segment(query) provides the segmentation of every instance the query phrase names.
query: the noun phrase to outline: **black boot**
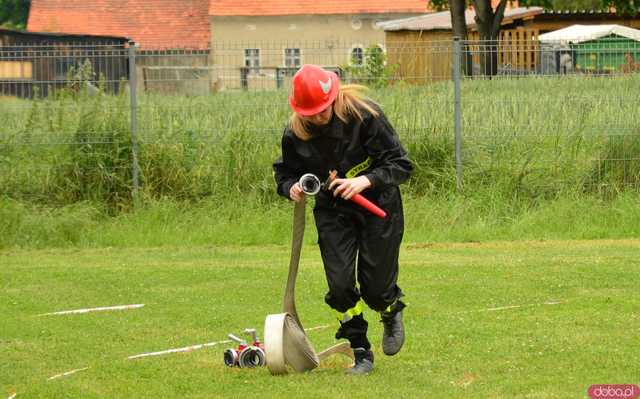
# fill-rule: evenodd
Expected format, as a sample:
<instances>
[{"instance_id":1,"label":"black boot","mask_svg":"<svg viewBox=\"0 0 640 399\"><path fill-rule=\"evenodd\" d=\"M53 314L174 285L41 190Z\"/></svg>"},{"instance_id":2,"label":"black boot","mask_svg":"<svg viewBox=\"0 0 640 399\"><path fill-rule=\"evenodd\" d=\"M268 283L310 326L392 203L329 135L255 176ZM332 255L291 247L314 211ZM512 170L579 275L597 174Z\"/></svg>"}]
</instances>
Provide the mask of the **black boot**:
<instances>
[{"instance_id":1,"label":"black boot","mask_svg":"<svg viewBox=\"0 0 640 399\"><path fill-rule=\"evenodd\" d=\"M371 347L370 343L367 337L368 324L361 313L360 315L355 316L348 321L341 324L335 336L336 339L341 339L343 338L349 340L351 348L363 348L367 350Z\"/></svg>"},{"instance_id":2,"label":"black boot","mask_svg":"<svg viewBox=\"0 0 640 399\"><path fill-rule=\"evenodd\" d=\"M383 352L389 356L397 354L403 346L405 338L402 311L406 305L398 299L392 306L390 310L381 312L381 321L383 324L384 328L382 344Z\"/></svg>"},{"instance_id":3,"label":"black boot","mask_svg":"<svg viewBox=\"0 0 640 399\"><path fill-rule=\"evenodd\" d=\"M353 367L346 370L345 373L352 375L362 375L367 374L373 371L374 365L374 356L372 351L364 348L354 348L355 362Z\"/></svg>"}]
</instances>

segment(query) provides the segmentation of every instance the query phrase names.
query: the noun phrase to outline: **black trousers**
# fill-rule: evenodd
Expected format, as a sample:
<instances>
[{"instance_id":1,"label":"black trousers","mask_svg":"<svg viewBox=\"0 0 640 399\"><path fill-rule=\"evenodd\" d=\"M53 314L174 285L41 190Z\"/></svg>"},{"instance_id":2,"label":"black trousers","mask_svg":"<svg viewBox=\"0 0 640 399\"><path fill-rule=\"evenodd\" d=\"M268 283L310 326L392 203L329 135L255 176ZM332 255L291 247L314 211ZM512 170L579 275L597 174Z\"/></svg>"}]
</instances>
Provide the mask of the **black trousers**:
<instances>
[{"instance_id":1,"label":"black trousers","mask_svg":"<svg viewBox=\"0 0 640 399\"><path fill-rule=\"evenodd\" d=\"M332 308L340 312L344 312L353 307L361 298L372 310L383 311L403 295L397 284L398 272L398 256L404 230L404 221L401 198L397 187L391 187L383 193L373 196L372 200L381 206L388 214L384 220L348 201L339 200L328 207L317 203L314 209L314 217L318 233L319 243L329 290L325 297L325 302Z\"/></svg>"}]
</instances>

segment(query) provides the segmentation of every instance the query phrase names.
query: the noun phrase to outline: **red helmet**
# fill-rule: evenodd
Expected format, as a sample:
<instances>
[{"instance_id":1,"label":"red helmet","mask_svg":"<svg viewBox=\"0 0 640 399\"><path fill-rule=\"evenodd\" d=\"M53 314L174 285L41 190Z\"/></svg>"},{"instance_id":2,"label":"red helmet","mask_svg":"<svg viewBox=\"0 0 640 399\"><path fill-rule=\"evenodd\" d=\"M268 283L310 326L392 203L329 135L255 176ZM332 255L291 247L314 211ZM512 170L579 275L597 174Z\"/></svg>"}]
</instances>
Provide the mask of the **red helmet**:
<instances>
[{"instance_id":1,"label":"red helmet","mask_svg":"<svg viewBox=\"0 0 640 399\"><path fill-rule=\"evenodd\" d=\"M289 101L290 105L295 112L304 116L308 116L316 114L327 108L335 99L339 91L339 79L336 73L325 70L319 66L308 64L304 64L296 73L293 78L293 88L290 94Z\"/></svg>"}]
</instances>

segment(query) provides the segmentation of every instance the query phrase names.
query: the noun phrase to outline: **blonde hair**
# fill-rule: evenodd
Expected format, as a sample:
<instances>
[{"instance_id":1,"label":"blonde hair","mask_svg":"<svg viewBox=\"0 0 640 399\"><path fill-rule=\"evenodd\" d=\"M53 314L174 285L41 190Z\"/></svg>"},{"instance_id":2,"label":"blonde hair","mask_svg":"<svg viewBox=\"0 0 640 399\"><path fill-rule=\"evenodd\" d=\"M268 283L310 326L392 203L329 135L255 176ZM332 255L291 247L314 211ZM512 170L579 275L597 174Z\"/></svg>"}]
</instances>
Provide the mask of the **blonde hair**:
<instances>
[{"instance_id":1,"label":"blonde hair","mask_svg":"<svg viewBox=\"0 0 640 399\"><path fill-rule=\"evenodd\" d=\"M347 124L353 116L362 122L363 118L362 111L366 111L375 117L379 117L379 112L371 105L375 103L363 94L368 90L365 86L354 84L349 84L341 86L338 94L333 104L333 110L339 119ZM300 115L294 112L289 119L289 127L298 138L305 141L310 139L312 136L309 132L309 123L304 120Z\"/></svg>"}]
</instances>

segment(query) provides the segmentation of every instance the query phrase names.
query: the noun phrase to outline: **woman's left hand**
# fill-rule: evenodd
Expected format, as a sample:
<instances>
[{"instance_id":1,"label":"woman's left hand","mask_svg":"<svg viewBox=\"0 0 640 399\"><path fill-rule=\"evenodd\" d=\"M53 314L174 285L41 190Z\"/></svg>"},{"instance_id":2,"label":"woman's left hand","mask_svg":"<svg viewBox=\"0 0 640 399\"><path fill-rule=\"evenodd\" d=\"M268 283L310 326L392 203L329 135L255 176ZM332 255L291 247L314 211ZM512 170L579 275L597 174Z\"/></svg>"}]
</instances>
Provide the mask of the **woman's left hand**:
<instances>
[{"instance_id":1,"label":"woman's left hand","mask_svg":"<svg viewBox=\"0 0 640 399\"><path fill-rule=\"evenodd\" d=\"M333 190L334 197L340 195L343 199L348 200L352 198L355 195L372 186L371 181L365 176L359 176L354 178L337 178L332 181L329 186L329 190Z\"/></svg>"}]
</instances>

